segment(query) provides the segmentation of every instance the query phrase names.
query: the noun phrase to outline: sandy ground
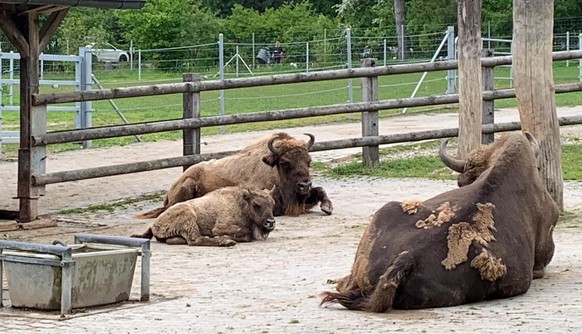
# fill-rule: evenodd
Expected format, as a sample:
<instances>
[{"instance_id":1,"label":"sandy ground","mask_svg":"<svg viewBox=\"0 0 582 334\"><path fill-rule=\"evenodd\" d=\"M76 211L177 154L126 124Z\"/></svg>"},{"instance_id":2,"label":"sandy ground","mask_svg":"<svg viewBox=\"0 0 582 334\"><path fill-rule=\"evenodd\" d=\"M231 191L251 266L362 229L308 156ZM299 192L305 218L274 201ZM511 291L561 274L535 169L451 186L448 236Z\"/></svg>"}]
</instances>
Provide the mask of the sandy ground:
<instances>
[{"instance_id":1,"label":"sandy ground","mask_svg":"<svg viewBox=\"0 0 582 334\"><path fill-rule=\"evenodd\" d=\"M566 219L555 232L556 252L545 279L535 281L527 294L518 297L448 308L413 311L394 311L380 315L346 311L337 307L319 308L318 292L334 288L325 281L348 274L362 232L374 212L389 200L425 199L455 187L455 182L418 179L389 179L369 178L327 179L315 176L314 185L324 185L335 206L334 214L328 217L318 210L299 217L278 217L276 229L266 241L238 244L231 248L173 246L152 242L151 301L98 311L88 310L59 322L57 315L0 309L0 330L4 333L64 333L132 333L147 332L170 333L341 333L400 332L412 333L489 332L547 332L558 333L577 332L582 326L582 256L580 223ZM64 215L54 214L59 210L113 202L165 190L182 171L178 168L47 186L47 195L39 201L41 213L49 214L59 222L57 227L26 231L2 232L3 238L46 243L55 240L72 242L73 234L79 232L125 236L145 229L149 221L133 219L133 214L159 206L160 202L143 200L117 208L113 212L103 211ZM180 142L156 142L130 145L126 147L68 152L48 157L47 170L52 171L82 168L181 155ZM380 127L382 134L455 127L456 115L439 114L410 117L406 116L382 120ZM290 134L299 136L304 132L314 133L319 141L359 136L360 124L337 125L291 129ZM4 162L0 164L0 209L17 209L17 202L11 198L16 192L16 164ZM202 153L237 149L260 136L262 132L206 137ZM565 182L564 204L568 211L582 211L582 183ZM313 153L314 161L326 162L360 151L355 149ZM514 110L496 113L497 122L514 121L517 117ZM579 128L569 127L562 130L563 137L579 136ZM560 109L560 116L579 114L582 108ZM131 298L139 296L139 275L135 277Z\"/></svg>"}]
</instances>

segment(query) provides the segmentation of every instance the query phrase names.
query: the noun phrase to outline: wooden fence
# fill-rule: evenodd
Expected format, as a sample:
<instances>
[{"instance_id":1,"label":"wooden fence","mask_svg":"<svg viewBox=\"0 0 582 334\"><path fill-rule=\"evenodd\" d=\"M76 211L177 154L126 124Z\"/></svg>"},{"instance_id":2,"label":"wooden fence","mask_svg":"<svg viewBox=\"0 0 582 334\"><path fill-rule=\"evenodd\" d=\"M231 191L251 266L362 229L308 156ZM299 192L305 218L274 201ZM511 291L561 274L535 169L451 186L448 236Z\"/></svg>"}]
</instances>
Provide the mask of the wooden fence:
<instances>
[{"instance_id":1,"label":"wooden fence","mask_svg":"<svg viewBox=\"0 0 582 334\"><path fill-rule=\"evenodd\" d=\"M184 83L166 84L70 93L32 94L32 104L37 115L45 115L49 104L183 93L184 118L180 120L163 121L144 124L121 125L56 132L46 132L46 120L31 120L35 124L31 140L35 158L31 166L19 166L19 175L30 175L29 187L34 188L37 193L44 193L44 185L56 183L191 165L206 160L225 156L233 152L224 152L212 154L200 154L200 128L212 126L279 120L351 113L362 113L362 137L315 143L311 151L331 150L363 146L364 162L373 166L379 162L378 145L458 136L458 128L390 135L379 135L378 122L378 111L411 107L457 103L459 96L455 94L378 101L378 76L457 69L457 60L376 67L371 59L367 59L361 68L354 69L277 75L270 76L224 80L202 81L195 75L184 75ZM331 80L362 78L362 102L315 107L277 110L245 114L208 117L200 117L200 93L204 91ZM101 167L50 173L45 173L46 145L167 131L184 130L184 156ZM515 89L493 89L493 78L491 72L495 66L511 64L511 56L481 58L487 81L484 86L487 90L483 92L485 120L491 124L483 124L483 134L489 134L497 132L519 130L520 122L493 124L493 100L515 97ZM566 51L553 53L553 60L582 59L582 51ZM556 93L582 91L582 82L570 84L555 85ZM582 124L582 116L559 118L560 125Z\"/></svg>"}]
</instances>

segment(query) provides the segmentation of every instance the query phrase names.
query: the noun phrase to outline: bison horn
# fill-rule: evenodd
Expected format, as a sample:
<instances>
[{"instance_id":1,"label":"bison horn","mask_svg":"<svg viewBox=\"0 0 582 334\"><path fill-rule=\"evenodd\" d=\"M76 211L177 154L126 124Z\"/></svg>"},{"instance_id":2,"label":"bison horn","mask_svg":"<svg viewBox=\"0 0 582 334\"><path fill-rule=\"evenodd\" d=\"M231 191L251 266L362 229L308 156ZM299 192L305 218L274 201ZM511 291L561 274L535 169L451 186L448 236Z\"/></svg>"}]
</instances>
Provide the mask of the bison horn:
<instances>
[{"instance_id":1,"label":"bison horn","mask_svg":"<svg viewBox=\"0 0 582 334\"><path fill-rule=\"evenodd\" d=\"M454 171L461 173L463 173L465 168L465 161L461 160L455 159L449 156L446 151L446 146L448 143L448 138L444 140L440 147L439 152L439 156L441 160L446 166Z\"/></svg>"},{"instance_id":2,"label":"bison horn","mask_svg":"<svg viewBox=\"0 0 582 334\"><path fill-rule=\"evenodd\" d=\"M279 151L273 146L273 142L280 137L276 136L269 140L267 145L268 145L269 150L276 155L280 154L279 153Z\"/></svg>"},{"instance_id":3,"label":"bison horn","mask_svg":"<svg viewBox=\"0 0 582 334\"><path fill-rule=\"evenodd\" d=\"M311 138L310 139L307 143L307 145L306 143L308 149L310 149L313 145L315 141L315 139L314 135L313 135L309 133L305 133L303 134Z\"/></svg>"},{"instance_id":4,"label":"bison horn","mask_svg":"<svg viewBox=\"0 0 582 334\"><path fill-rule=\"evenodd\" d=\"M530 133L528 132L524 132L525 135L528 140L532 146L533 151L536 158L538 157L539 151L540 149L539 144L535 137Z\"/></svg>"}]
</instances>

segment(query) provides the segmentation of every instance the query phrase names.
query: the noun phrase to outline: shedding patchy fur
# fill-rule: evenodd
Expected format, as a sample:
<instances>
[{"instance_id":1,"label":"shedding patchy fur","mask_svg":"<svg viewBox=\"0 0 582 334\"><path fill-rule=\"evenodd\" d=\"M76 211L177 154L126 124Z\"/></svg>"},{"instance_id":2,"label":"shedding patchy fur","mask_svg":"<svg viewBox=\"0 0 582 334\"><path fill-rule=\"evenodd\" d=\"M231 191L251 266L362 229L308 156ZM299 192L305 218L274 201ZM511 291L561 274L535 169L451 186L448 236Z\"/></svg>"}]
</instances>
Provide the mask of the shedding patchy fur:
<instances>
[{"instance_id":1,"label":"shedding patchy fur","mask_svg":"<svg viewBox=\"0 0 582 334\"><path fill-rule=\"evenodd\" d=\"M502 277L507 273L507 269L501 258L497 258L492 254L487 249L483 248L480 254L475 257L471 262L471 267L474 268L480 272L481 279L490 281L492 282Z\"/></svg>"},{"instance_id":2,"label":"shedding patchy fur","mask_svg":"<svg viewBox=\"0 0 582 334\"><path fill-rule=\"evenodd\" d=\"M449 233L447 237L448 252L447 257L440 263L448 270L452 270L458 265L468 260L468 254L470 245L474 240L484 247L486 247L490 241L496 241L491 231L496 231L493 218L493 209L496 207L491 203L476 203L477 211L472 218L473 226L466 222L451 225L449 229Z\"/></svg>"},{"instance_id":3,"label":"shedding patchy fur","mask_svg":"<svg viewBox=\"0 0 582 334\"><path fill-rule=\"evenodd\" d=\"M443 203L424 220L420 220L416 222L415 226L418 228L429 229L427 228L438 227L451 221L455 216L455 212L459 209L455 206L451 206L449 201Z\"/></svg>"},{"instance_id":4,"label":"shedding patchy fur","mask_svg":"<svg viewBox=\"0 0 582 334\"><path fill-rule=\"evenodd\" d=\"M458 265L468 260L468 253L470 245L476 236L475 232L467 222L462 222L460 223L451 225L449 228L449 233L447 237L448 249L448 253L446 258L440 263L448 270L452 270Z\"/></svg>"},{"instance_id":5,"label":"shedding patchy fur","mask_svg":"<svg viewBox=\"0 0 582 334\"><path fill-rule=\"evenodd\" d=\"M416 214L418 210L419 205L423 202L419 200L406 200L402 202L401 206L404 212L410 215Z\"/></svg>"}]
</instances>

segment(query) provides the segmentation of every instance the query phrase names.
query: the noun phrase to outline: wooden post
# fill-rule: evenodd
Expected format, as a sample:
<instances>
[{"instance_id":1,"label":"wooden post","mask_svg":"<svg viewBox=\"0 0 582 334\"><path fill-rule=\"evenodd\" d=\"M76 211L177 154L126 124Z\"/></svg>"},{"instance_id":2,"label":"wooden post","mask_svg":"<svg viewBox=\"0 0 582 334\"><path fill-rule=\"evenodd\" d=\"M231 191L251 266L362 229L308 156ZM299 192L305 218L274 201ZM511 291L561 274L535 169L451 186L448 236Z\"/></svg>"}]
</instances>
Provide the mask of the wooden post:
<instances>
[{"instance_id":1,"label":"wooden post","mask_svg":"<svg viewBox=\"0 0 582 334\"><path fill-rule=\"evenodd\" d=\"M200 118L200 91L188 92L183 93L183 119L196 118ZM183 129L183 155L185 156L189 155L200 154L200 127L196 128ZM183 82L200 82L200 76L192 73L183 74ZM185 170L190 166L186 165L182 168Z\"/></svg>"},{"instance_id":2,"label":"wooden post","mask_svg":"<svg viewBox=\"0 0 582 334\"><path fill-rule=\"evenodd\" d=\"M482 124L485 125L494 123L494 100L483 101L482 118ZM494 89L494 67L485 67L485 65L482 69L483 89L489 91ZM494 134L493 133L489 134L482 134L482 144L488 144L494 142ZM494 52L490 49L483 49L482 52L482 57L494 57Z\"/></svg>"},{"instance_id":3,"label":"wooden post","mask_svg":"<svg viewBox=\"0 0 582 334\"><path fill-rule=\"evenodd\" d=\"M481 145L482 103L482 81L480 52L481 48L481 0L458 0L458 27L459 33L457 45L458 50L459 78L459 155L464 160L470 152Z\"/></svg>"},{"instance_id":4,"label":"wooden post","mask_svg":"<svg viewBox=\"0 0 582 334\"><path fill-rule=\"evenodd\" d=\"M366 111L362 113L362 137L371 136L378 136L379 132L379 128L378 111ZM362 102L378 101L378 77L364 77L361 79L362 93ZM370 167L376 167L379 163L379 145L373 146L363 146L363 161L365 166ZM375 59L367 58L363 60L362 67L375 67Z\"/></svg>"},{"instance_id":5,"label":"wooden post","mask_svg":"<svg viewBox=\"0 0 582 334\"><path fill-rule=\"evenodd\" d=\"M559 124L557 116L555 101L555 88L553 79L552 58L553 12L554 0L540 1L533 1L513 0L513 41L512 45L513 63L513 74L522 130L532 133L539 143L540 151L538 156L541 176L549 191L561 210L563 210L563 184Z\"/></svg>"},{"instance_id":6,"label":"wooden post","mask_svg":"<svg viewBox=\"0 0 582 334\"><path fill-rule=\"evenodd\" d=\"M20 201L19 208L19 221L28 222L36 219L38 215L38 194L32 185L33 163L33 157L32 138L33 124L38 126L38 122L34 118L38 115L33 111L32 102L32 95L39 92L38 86L39 82L39 23L37 13L28 13L24 15L14 17L15 22L27 43L28 50L19 50L21 55L20 64L20 147L18 153L19 170L18 171L18 184L17 195Z\"/></svg>"}]
</instances>

